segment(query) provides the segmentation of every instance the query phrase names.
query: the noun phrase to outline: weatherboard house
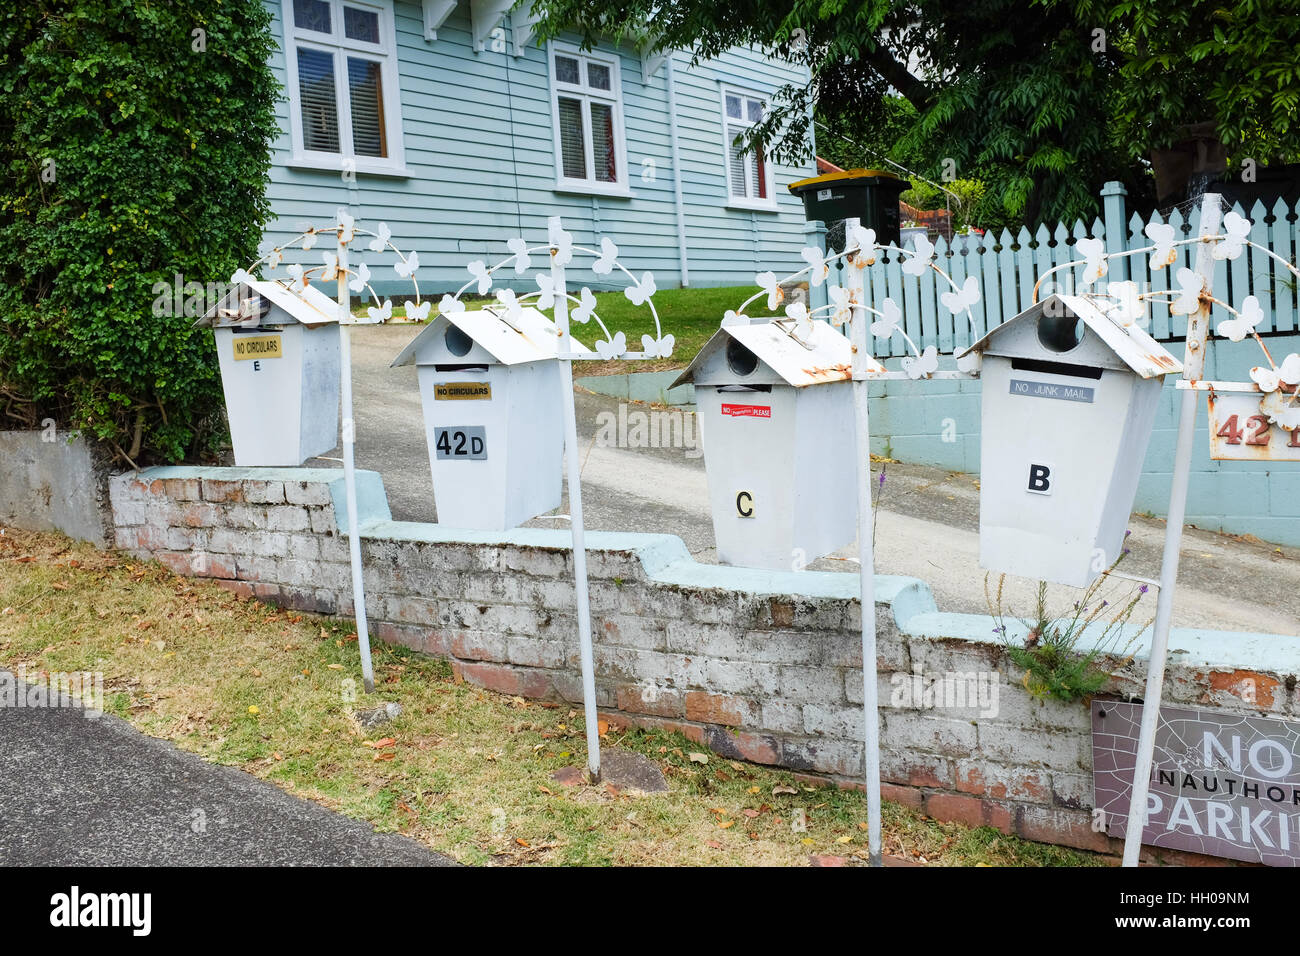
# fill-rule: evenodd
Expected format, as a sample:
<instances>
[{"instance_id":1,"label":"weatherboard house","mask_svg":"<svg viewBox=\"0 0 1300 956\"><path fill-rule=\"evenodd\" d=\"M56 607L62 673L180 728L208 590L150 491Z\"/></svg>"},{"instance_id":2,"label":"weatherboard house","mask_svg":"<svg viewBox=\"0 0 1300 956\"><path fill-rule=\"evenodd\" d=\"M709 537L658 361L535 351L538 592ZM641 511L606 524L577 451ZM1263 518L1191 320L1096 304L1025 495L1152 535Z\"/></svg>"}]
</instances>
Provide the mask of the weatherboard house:
<instances>
[{"instance_id":1,"label":"weatherboard house","mask_svg":"<svg viewBox=\"0 0 1300 956\"><path fill-rule=\"evenodd\" d=\"M268 194L275 218L265 238L270 245L285 243L303 224L329 221L343 204L365 224L385 223L398 247L416 252L422 265L416 277L425 292L450 291L464 283L466 264L502 252L502 236L544 236L548 217L560 215L580 245L595 246L604 235L617 242L629 269L653 271L663 285L747 285L757 270L801 268L800 251L808 242L802 204L785 187L814 173L813 161L790 167L735 146L733 140L762 119L773 93L788 82L806 83L805 69L738 48L695 66L684 52L656 56L637 48L602 43L587 52L568 40L537 43L527 0L266 0L278 49L270 63L284 90ZM410 284L387 274L373 280L380 295L410 291Z\"/></svg>"}]
</instances>

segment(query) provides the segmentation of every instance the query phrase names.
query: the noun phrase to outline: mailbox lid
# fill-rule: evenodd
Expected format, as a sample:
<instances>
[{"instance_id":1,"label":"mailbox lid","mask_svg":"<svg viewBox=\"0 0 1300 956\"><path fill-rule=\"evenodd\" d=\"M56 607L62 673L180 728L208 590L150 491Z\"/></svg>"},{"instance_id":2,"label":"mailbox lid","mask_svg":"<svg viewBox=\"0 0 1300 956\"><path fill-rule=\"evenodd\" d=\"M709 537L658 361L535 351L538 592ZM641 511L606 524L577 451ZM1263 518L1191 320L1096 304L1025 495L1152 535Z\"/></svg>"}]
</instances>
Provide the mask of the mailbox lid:
<instances>
[{"instance_id":1,"label":"mailbox lid","mask_svg":"<svg viewBox=\"0 0 1300 956\"><path fill-rule=\"evenodd\" d=\"M429 357L437 336L442 335L448 323L463 331L469 338L482 347L500 364L513 365L556 358L558 350L558 326L534 307L524 307L511 319L507 318L506 310L489 309L442 313L413 339L392 362L391 367L413 364L429 364L435 360ZM570 342L573 352L589 353L590 349L571 336Z\"/></svg>"},{"instance_id":2,"label":"mailbox lid","mask_svg":"<svg viewBox=\"0 0 1300 956\"><path fill-rule=\"evenodd\" d=\"M1028 359L1047 359L1065 364L1096 365L1129 369L1144 379L1182 372L1182 363L1136 324L1121 325L1109 318L1093 299L1083 296L1054 294L998 326L964 352L977 352L992 356ZM1076 348L1058 352L1045 348L1038 339L1036 324L1045 314L1049 316L1073 315L1101 341L1090 343L1085 335Z\"/></svg>"},{"instance_id":3,"label":"mailbox lid","mask_svg":"<svg viewBox=\"0 0 1300 956\"><path fill-rule=\"evenodd\" d=\"M282 281L251 280L239 283L220 303L197 321L195 327L225 327L236 328L283 327L287 321L295 321L310 328L338 322L338 302L310 284L301 289L294 289ZM246 314L241 308L241 303L258 296L272 307L264 315Z\"/></svg>"},{"instance_id":4,"label":"mailbox lid","mask_svg":"<svg viewBox=\"0 0 1300 956\"><path fill-rule=\"evenodd\" d=\"M802 343L789 332L790 322L765 321L749 324L726 325L718 330L670 387L686 383L709 385L747 384L754 379L734 374L720 358L733 339L747 348L784 383L799 388L812 385L851 380L852 348L848 338L825 321L813 321L812 334ZM885 370L873 359L869 358L868 370L874 372Z\"/></svg>"}]
</instances>

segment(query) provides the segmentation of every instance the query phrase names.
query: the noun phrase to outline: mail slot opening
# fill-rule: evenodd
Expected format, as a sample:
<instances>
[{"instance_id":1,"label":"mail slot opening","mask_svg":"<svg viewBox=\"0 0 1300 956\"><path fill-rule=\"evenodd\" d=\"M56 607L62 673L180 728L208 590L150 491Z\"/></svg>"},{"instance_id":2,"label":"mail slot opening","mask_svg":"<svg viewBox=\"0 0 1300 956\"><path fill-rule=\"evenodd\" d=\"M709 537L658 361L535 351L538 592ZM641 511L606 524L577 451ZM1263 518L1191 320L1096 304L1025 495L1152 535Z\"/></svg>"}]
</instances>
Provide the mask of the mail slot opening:
<instances>
[{"instance_id":1,"label":"mail slot opening","mask_svg":"<svg viewBox=\"0 0 1300 956\"><path fill-rule=\"evenodd\" d=\"M1048 350L1059 353L1069 352L1078 346L1083 338L1084 322L1070 313L1060 316L1049 315L1045 312L1037 321L1037 332L1040 343Z\"/></svg>"},{"instance_id":2,"label":"mail slot opening","mask_svg":"<svg viewBox=\"0 0 1300 956\"><path fill-rule=\"evenodd\" d=\"M726 359L728 366L733 373L741 377L750 375L757 369L759 361L755 353L736 339L731 339L728 344L726 350Z\"/></svg>"},{"instance_id":3,"label":"mail slot opening","mask_svg":"<svg viewBox=\"0 0 1300 956\"><path fill-rule=\"evenodd\" d=\"M448 350L453 356L462 356L467 355L474 345L473 339L457 326L449 325L445 333L445 343Z\"/></svg>"},{"instance_id":4,"label":"mail slot opening","mask_svg":"<svg viewBox=\"0 0 1300 956\"><path fill-rule=\"evenodd\" d=\"M1078 366L1067 363L1042 360L1017 358L1012 360L1011 365L1013 370L1020 371L1028 371L1098 380L1102 377L1102 368L1092 366Z\"/></svg>"},{"instance_id":5,"label":"mail slot opening","mask_svg":"<svg viewBox=\"0 0 1300 956\"><path fill-rule=\"evenodd\" d=\"M736 392L759 393L771 393L773 387L769 384L756 384L752 385L735 385L719 386L717 390L720 392Z\"/></svg>"}]
</instances>

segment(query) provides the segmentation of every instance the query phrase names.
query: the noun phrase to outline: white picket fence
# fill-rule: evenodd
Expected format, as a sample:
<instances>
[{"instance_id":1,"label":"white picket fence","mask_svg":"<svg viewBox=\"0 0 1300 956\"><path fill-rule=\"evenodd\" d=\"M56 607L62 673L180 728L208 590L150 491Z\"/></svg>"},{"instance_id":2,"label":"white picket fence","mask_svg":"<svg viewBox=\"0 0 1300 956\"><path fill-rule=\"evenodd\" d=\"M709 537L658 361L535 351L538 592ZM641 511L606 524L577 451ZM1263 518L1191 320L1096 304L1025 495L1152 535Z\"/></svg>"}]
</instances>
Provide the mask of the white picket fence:
<instances>
[{"instance_id":1,"label":"white picket fence","mask_svg":"<svg viewBox=\"0 0 1300 956\"><path fill-rule=\"evenodd\" d=\"M972 312L981 334L1031 306L1035 281L1052 267L1081 258L1073 249L1078 238L1102 238L1109 254L1152 245L1143 232L1149 222L1169 222L1182 239L1192 236L1197 228L1198 211L1185 218L1177 209L1165 219L1156 214L1146 221L1136 213L1127 216L1121 184L1109 183L1102 189L1103 215L1088 226L1080 220L1068 229L1063 223L1050 230L1045 224L1032 233L1023 226L1015 236L1005 229L1000 235L958 236L950 244L941 237L935 242L938 263L960 286L968 276L978 277L982 296ZM956 318L939 302L939 295L951 287L932 269L917 277L903 275L898 257L880 256L867 271L866 288L875 307L888 296L902 306L906 330L920 348L934 344L942 354L971 344L971 327L964 314ZM1218 262L1214 288L1226 292L1227 300L1237 308L1247 295L1257 296L1267 316L1257 329L1262 334L1296 333L1300 314L1296 284L1285 268L1262 253L1250 248L1233 262ZM1253 222L1249 238L1294 264L1300 243L1297 209L1280 199L1269 210L1257 201L1248 211L1235 204L1232 209ZM1195 245L1178 246L1178 261L1160 270L1151 270L1146 254L1112 260L1105 281L1136 280L1141 290L1169 291L1178 268L1192 265ZM1150 331L1157 340L1170 341L1184 337L1187 317L1171 317L1167 307L1153 303ZM1039 292L1039 299L1052 292L1073 292L1081 267L1054 274ZM901 336L873 340L877 357L902 356L907 350ZM1229 315L1216 305L1212 315L1212 328Z\"/></svg>"}]
</instances>

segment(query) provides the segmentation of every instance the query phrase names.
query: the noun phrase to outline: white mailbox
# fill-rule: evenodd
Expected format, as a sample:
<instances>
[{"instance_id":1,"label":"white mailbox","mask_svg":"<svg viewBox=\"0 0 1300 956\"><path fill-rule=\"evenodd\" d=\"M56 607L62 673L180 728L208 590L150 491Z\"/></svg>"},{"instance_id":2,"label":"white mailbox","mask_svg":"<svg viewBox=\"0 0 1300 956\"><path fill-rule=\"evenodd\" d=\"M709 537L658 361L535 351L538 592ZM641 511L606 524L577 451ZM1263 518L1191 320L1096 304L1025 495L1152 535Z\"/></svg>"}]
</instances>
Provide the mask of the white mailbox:
<instances>
[{"instance_id":1,"label":"white mailbox","mask_svg":"<svg viewBox=\"0 0 1300 956\"><path fill-rule=\"evenodd\" d=\"M511 318L505 308L441 313L394 359L392 366L417 365L438 522L448 526L485 530L507 530L559 506L562 492L563 408L557 350L558 328L537 309L525 306ZM573 352L590 351L571 337Z\"/></svg>"},{"instance_id":2,"label":"white mailbox","mask_svg":"<svg viewBox=\"0 0 1300 956\"><path fill-rule=\"evenodd\" d=\"M1090 298L1055 294L999 326L970 349L982 353L981 499L980 532L981 567L1083 588L1119 557L1165 375L1182 371L1181 363L1138 326L1111 321Z\"/></svg>"},{"instance_id":3,"label":"white mailbox","mask_svg":"<svg viewBox=\"0 0 1300 956\"><path fill-rule=\"evenodd\" d=\"M236 466L295 466L335 448L338 443L340 361L337 302L314 287L294 291L283 282L254 280L237 284L224 300L195 324L214 330Z\"/></svg>"},{"instance_id":4,"label":"white mailbox","mask_svg":"<svg viewBox=\"0 0 1300 956\"><path fill-rule=\"evenodd\" d=\"M811 322L811 331L800 338L791 320L722 326L673 385L694 382L716 545L721 563L778 570L796 569L853 542L856 536L858 447L855 434L851 374L852 348L847 338L825 322ZM873 360L872 371L883 370Z\"/></svg>"}]
</instances>

